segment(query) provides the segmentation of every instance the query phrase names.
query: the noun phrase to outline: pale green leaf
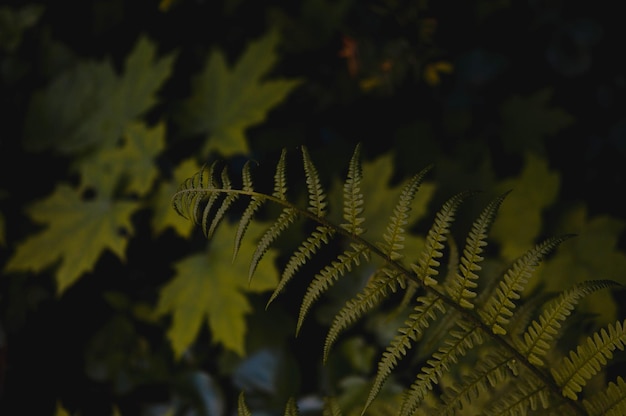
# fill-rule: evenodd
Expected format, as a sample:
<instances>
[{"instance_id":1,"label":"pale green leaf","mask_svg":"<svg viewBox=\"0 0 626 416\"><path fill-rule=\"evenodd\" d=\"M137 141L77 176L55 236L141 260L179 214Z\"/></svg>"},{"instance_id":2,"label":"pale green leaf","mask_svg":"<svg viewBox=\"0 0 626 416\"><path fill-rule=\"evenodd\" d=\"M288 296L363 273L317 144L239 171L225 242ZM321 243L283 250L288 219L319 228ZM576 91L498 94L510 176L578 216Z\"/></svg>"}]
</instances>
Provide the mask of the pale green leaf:
<instances>
[{"instance_id":1,"label":"pale green leaf","mask_svg":"<svg viewBox=\"0 0 626 416\"><path fill-rule=\"evenodd\" d=\"M109 59L98 62L85 60L62 73L45 88L34 94L29 106L25 123L24 145L27 150L37 151L52 149L64 154L71 154L98 147L112 147L120 137L126 124L150 109L156 102L156 95L162 84L171 74L174 58L173 53L162 58L157 58L155 45L145 37L140 37L125 63L122 75L117 75Z\"/></svg>"},{"instance_id":2,"label":"pale green leaf","mask_svg":"<svg viewBox=\"0 0 626 416\"><path fill-rule=\"evenodd\" d=\"M58 263L56 271L57 293L61 294L85 273L91 271L100 257L106 250L110 250L121 259L125 260L125 251L129 236L133 231L131 216L141 205L137 202L118 202L96 195L94 199L84 200L80 193L66 185L60 184L48 198L34 204L26 210L32 220L47 226L41 231L18 244L16 251L5 267L8 272L28 271L37 273Z\"/></svg>"},{"instance_id":3,"label":"pale green leaf","mask_svg":"<svg viewBox=\"0 0 626 416\"><path fill-rule=\"evenodd\" d=\"M180 115L180 125L188 135L205 134L207 140L202 151L205 156L215 150L226 156L239 153L248 154L248 146L245 135L245 130L264 121L269 111L284 100L287 95L299 84L301 80L264 79L277 60L276 48L280 37L276 31L272 31L259 39L252 41L244 51L232 69L228 65L222 51L214 50L210 55L203 71L192 80L192 95L183 103Z\"/></svg>"},{"instance_id":4,"label":"pale green leaf","mask_svg":"<svg viewBox=\"0 0 626 416\"><path fill-rule=\"evenodd\" d=\"M253 310L246 297L246 292L262 292L274 288L278 280L278 273L273 263L277 255L272 248L266 254L269 258L259 266L255 274L255 278L248 286L248 261L256 247L253 236L259 236L261 226L256 222L249 226L248 237L242 241L238 258L232 263L224 259L232 259L233 238L237 226L225 222L219 227L209 243L207 251L190 256L174 264L175 277L161 289L160 296L156 311L157 315L172 315L172 324L167 333L176 357L180 358L186 350L195 340L203 324L207 322L212 335L212 340L241 355L245 354L246 315Z\"/></svg>"},{"instance_id":5,"label":"pale green leaf","mask_svg":"<svg viewBox=\"0 0 626 416\"><path fill-rule=\"evenodd\" d=\"M506 150L517 152L531 151L538 154L544 154L544 140L555 134L560 130L571 125L574 121L574 117L562 109L549 106L553 93L553 88L545 88L525 97L514 95L503 103L501 112L502 120L502 141Z\"/></svg>"},{"instance_id":6,"label":"pale green leaf","mask_svg":"<svg viewBox=\"0 0 626 416\"><path fill-rule=\"evenodd\" d=\"M178 214L172 207L172 197L178 189L179 185L194 174L199 171L200 167L194 158L183 161L174 171L171 179L161 182L156 192L153 203L154 214L152 218L152 228L155 235L162 233L167 227L172 227L179 236L186 238L191 235L195 227L194 223Z\"/></svg>"},{"instance_id":7,"label":"pale green leaf","mask_svg":"<svg viewBox=\"0 0 626 416\"><path fill-rule=\"evenodd\" d=\"M525 252L528 248L534 244L541 231L542 223L542 214L544 210L555 202L558 195L560 180L559 174L549 170L547 162L541 158L530 153L526 154L524 168L517 178L510 178L498 183L497 188L502 192L513 190L502 205L492 227L491 238L501 244L501 255L508 260L513 260Z\"/></svg>"},{"instance_id":8,"label":"pale green leaf","mask_svg":"<svg viewBox=\"0 0 626 416\"><path fill-rule=\"evenodd\" d=\"M131 122L124 128L122 145L103 149L82 160L79 164L79 169L81 173L81 184L82 188L93 187L99 192L112 197L119 185L120 180L124 181L124 191L142 196L151 190L153 184L159 175L159 171L156 164L156 157L165 149L165 125L160 123L150 128L139 122Z\"/></svg>"}]
</instances>

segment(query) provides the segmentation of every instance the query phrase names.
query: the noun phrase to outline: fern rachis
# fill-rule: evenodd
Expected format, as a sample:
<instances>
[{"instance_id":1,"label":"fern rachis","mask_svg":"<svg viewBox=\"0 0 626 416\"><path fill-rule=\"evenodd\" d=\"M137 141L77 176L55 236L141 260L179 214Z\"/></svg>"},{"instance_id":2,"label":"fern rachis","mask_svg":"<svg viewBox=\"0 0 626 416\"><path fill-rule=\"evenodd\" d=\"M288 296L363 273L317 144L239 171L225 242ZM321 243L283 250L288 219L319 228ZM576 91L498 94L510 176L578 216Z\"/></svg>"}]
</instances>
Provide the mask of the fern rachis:
<instances>
[{"instance_id":1,"label":"fern rachis","mask_svg":"<svg viewBox=\"0 0 626 416\"><path fill-rule=\"evenodd\" d=\"M449 199L436 214L416 264L407 262L404 255L407 213L428 168L411 178L402 190L383 235L368 237L361 226L366 216L361 188L360 146L356 146L343 187L343 224L334 224L326 218L327 198L314 164L305 147L301 148L309 206L303 207L288 200L285 150L281 155L274 178L274 191L270 194L254 189L249 164L244 165L242 189L235 188L224 169L218 175L215 163L184 182L173 197L174 209L199 225L209 238L236 199L249 198L249 203L241 217L234 245L234 256L249 224L264 203L275 203L283 209L260 239L250 264L250 279L267 250L278 237L300 220L311 220L317 225L290 257L270 301L274 300L285 286L321 249L335 239L342 238L348 242L334 260L324 264L309 284L302 302L296 332L300 330L305 316L316 300L332 288L333 284L362 262L373 264L374 258L382 261L365 287L339 311L330 329L324 347L324 359L342 332L396 290L406 290L407 308L414 308L414 312L382 355L370 394L364 406L364 413L401 358L410 353L424 331L454 313L457 329L443 338L416 374L414 385L407 390L401 412L409 414L423 405L423 398L437 385L443 390L439 407L450 414L463 403L469 403L477 393L495 389L495 379L510 381L509 391L485 409L510 414L551 406L568 409L571 414L587 414L593 399L626 412L626 403L618 397L624 385L621 378L590 401L583 403L578 394L584 387L587 379L607 365L614 348L624 349L626 341L622 323L611 325L574 350L549 372L544 361L558 338L560 325L569 315L578 300L595 290L614 286L608 281L586 282L565 292L524 328L512 327L526 283L544 257L571 236L567 235L549 238L538 244L515 261L496 283L492 292L479 286L478 275L489 228L506 194L494 199L474 222L458 262L449 262L446 280L439 282L437 278L443 268L439 259L443 256L460 204L474 192L461 192ZM452 385L441 384L442 375L451 371L470 352L474 353L476 371ZM478 344L490 354L476 355Z\"/></svg>"}]
</instances>

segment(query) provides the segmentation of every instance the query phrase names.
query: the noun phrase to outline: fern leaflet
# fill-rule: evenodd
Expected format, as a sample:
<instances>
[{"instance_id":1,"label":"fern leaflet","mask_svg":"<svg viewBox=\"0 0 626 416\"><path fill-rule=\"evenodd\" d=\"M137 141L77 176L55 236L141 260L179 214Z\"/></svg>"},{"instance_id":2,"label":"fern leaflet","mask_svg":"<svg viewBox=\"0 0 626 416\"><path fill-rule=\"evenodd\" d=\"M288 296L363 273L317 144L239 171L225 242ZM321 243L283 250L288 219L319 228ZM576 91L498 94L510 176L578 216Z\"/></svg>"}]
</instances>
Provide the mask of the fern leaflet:
<instances>
[{"instance_id":1,"label":"fern leaflet","mask_svg":"<svg viewBox=\"0 0 626 416\"><path fill-rule=\"evenodd\" d=\"M265 198L253 194L249 203L241 217L238 226L235 237L233 253L233 262L236 257L240 248L242 239L254 215L261 207L265 201ZM246 161L242 170L243 190L247 193L253 193L254 191L250 170L250 162Z\"/></svg>"},{"instance_id":2,"label":"fern leaflet","mask_svg":"<svg viewBox=\"0 0 626 416\"><path fill-rule=\"evenodd\" d=\"M566 239L572 237L570 235L556 237L550 238L539 244L518 259L506 273L496 289L496 293L490 297L482 312L484 311L483 318L488 326L490 326L493 333L502 335L506 334L505 328L513 314L513 310L516 306L513 300L519 299L529 278L545 255L546 255Z\"/></svg>"},{"instance_id":3,"label":"fern leaflet","mask_svg":"<svg viewBox=\"0 0 626 416\"><path fill-rule=\"evenodd\" d=\"M612 286L618 285L611 281L585 281L566 291L560 295L557 299L546 306L545 310L538 319L532 322L523 336L524 341L524 345L521 351L528 359L533 364L539 366L545 365L541 357L545 355L551 347L551 345L560 328L561 324L571 313L579 299L597 290Z\"/></svg>"},{"instance_id":4,"label":"fern leaflet","mask_svg":"<svg viewBox=\"0 0 626 416\"><path fill-rule=\"evenodd\" d=\"M618 321L615 325L608 325L608 332L604 328L597 332L591 337L587 338L586 342L578 346L575 351L570 351L569 357L565 357L560 365L550 370L558 385L562 387L562 391L563 395L577 401L577 396L582 390L587 381L596 374L607 364L607 359L612 359L612 352L617 348L623 351L626 343L626 322L622 323Z\"/></svg>"},{"instance_id":5,"label":"fern leaflet","mask_svg":"<svg viewBox=\"0 0 626 416\"><path fill-rule=\"evenodd\" d=\"M588 400L586 398L583 403L590 416L620 416L626 414L626 383L621 376L616 378L616 383L610 382L606 390L597 394Z\"/></svg>"},{"instance_id":6,"label":"fern leaflet","mask_svg":"<svg viewBox=\"0 0 626 416\"><path fill-rule=\"evenodd\" d=\"M455 302L468 309L473 309L474 305L471 301L478 295L473 291L477 286L478 275L474 272L481 270L480 262L485 259L481 255L483 247L487 245L486 240L488 230L494 219L497 211L507 194L504 194L494 200L486 207L478 218L473 224L465 245L458 270L456 274L456 279L451 279L450 283L447 287L448 293Z\"/></svg>"},{"instance_id":7,"label":"fern leaflet","mask_svg":"<svg viewBox=\"0 0 626 416\"><path fill-rule=\"evenodd\" d=\"M383 384L402 358L412 347L412 343L419 340L423 331L429 326L429 322L436 320L438 312L444 314L446 310L444 304L441 299L431 294L416 299L418 303L414 308L415 313L411 314L405 323L404 327L398 330L398 333L387 348L378 364L378 370L366 402L363 412L369 407L382 388Z\"/></svg>"},{"instance_id":8,"label":"fern leaflet","mask_svg":"<svg viewBox=\"0 0 626 416\"><path fill-rule=\"evenodd\" d=\"M447 201L436 215L435 221L427 234L425 246L418 261L418 265L412 264L411 267L421 281L426 286L432 286L437 284L436 280L431 277L439 274L437 269L441 263L436 259L443 256L442 250L444 246L442 243L446 241L447 235L459 205L472 192L463 192L454 196Z\"/></svg>"},{"instance_id":9,"label":"fern leaflet","mask_svg":"<svg viewBox=\"0 0 626 416\"><path fill-rule=\"evenodd\" d=\"M450 337L445 341L443 346L426 361L428 365L422 368L416 379L405 396L401 408L401 415L408 416L413 414L423 399L432 388L434 384L437 384L439 379L444 372L449 370L451 365L454 363L469 350L482 343L484 339L482 331L475 326L461 320L456 322L460 330L450 331Z\"/></svg>"}]
</instances>

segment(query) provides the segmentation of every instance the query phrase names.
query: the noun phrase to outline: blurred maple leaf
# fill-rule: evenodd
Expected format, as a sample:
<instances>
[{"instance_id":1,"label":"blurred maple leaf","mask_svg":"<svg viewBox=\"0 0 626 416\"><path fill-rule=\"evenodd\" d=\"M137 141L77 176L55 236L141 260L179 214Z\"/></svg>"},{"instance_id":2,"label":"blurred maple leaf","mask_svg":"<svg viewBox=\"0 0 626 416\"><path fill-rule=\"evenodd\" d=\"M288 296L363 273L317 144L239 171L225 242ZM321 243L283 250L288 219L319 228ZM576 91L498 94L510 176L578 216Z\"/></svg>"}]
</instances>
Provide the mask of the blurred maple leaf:
<instances>
[{"instance_id":1,"label":"blurred maple leaf","mask_svg":"<svg viewBox=\"0 0 626 416\"><path fill-rule=\"evenodd\" d=\"M118 77L108 59L101 62L89 61L82 61L60 75L42 91L36 92L31 100L25 120L24 146L29 151L39 151L51 148L63 154L72 154L97 147L114 145L121 135L126 123L143 114L157 102L156 94L162 84L171 74L175 54L170 54L160 59L156 59L156 48L152 42L145 37L140 37L134 48L126 60L123 74Z\"/></svg>"},{"instance_id":2,"label":"blurred maple leaf","mask_svg":"<svg viewBox=\"0 0 626 416\"><path fill-rule=\"evenodd\" d=\"M195 227L192 222L178 214L172 207L172 197L178 189L181 183L192 176L199 171L200 167L194 159L187 159L181 163L174 171L171 179L162 182L157 189L155 197L153 201L154 213L152 220L152 226L153 232L157 235L164 231L168 227L172 227L180 237L189 237Z\"/></svg>"},{"instance_id":3,"label":"blurred maple leaf","mask_svg":"<svg viewBox=\"0 0 626 416\"><path fill-rule=\"evenodd\" d=\"M217 49L210 54L204 70L192 80L192 96L183 103L179 115L181 127L186 134L191 135L208 133L206 142L202 150L202 156L206 157L213 149L225 156L230 156L238 153L245 154L249 152L245 136L246 129L263 121L270 110L284 99L301 81L279 79L263 80L278 59L275 50L279 40L278 32L272 31L261 38L250 43L232 69L228 68L224 55Z\"/></svg>"},{"instance_id":4,"label":"blurred maple leaf","mask_svg":"<svg viewBox=\"0 0 626 416\"><path fill-rule=\"evenodd\" d=\"M579 203L563 216L558 227L558 232L565 233L576 233L576 237L561 245L551 258L547 259L528 282L527 291L531 290L538 285L542 285L547 291L562 291L577 283L587 280L607 279L626 284L626 254L618 250L618 241L626 226L625 222L607 215L601 215L589 219L585 206ZM579 308L580 312L596 313L599 325L614 322L617 317L617 304L610 291L600 291L582 300Z\"/></svg>"},{"instance_id":5,"label":"blurred maple leaf","mask_svg":"<svg viewBox=\"0 0 626 416\"><path fill-rule=\"evenodd\" d=\"M79 163L79 168L81 175L81 187L85 188L92 187L96 188L98 193L112 197L118 186L118 180L125 180L123 190L128 193L136 193L142 196L148 192L159 175L159 171L155 163L155 159L165 148L165 127L162 122L151 128L140 122L131 122L124 128L122 145L103 149L90 155Z\"/></svg>"},{"instance_id":6,"label":"blurred maple leaf","mask_svg":"<svg viewBox=\"0 0 626 416\"><path fill-rule=\"evenodd\" d=\"M278 272L273 264L277 255L275 250L271 249L266 253L264 261L260 263L249 286L248 277L249 261L256 248L255 240L251 236L259 236L262 226L257 222L250 224L248 233L249 237L243 240L237 259L231 264L232 254L236 225L223 222L209 242L207 251L190 256L174 264L176 274L173 280L163 287L160 292L160 297L156 310L157 316L171 314L173 319L167 334L176 357L180 358L187 348L192 344L206 319L214 341L241 355L245 354L246 314L252 311L244 292L262 292L274 288L278 282Z\"/></svg>"},{"instance_id":7,"label":"blurred maple leaf","mask_svg":"<svg viewBox=\"0 0 626 416\"><path fill-rule=\"evenodd\" d=\"M7 272L31 271L36 273L59 263L56 271L57 293L61 294L83 274L92 270L97 260L106 249L110 250L123 260L129 236L133 232L131 216L139 207L139 202L114 201L104 196L96 195L94 199L84 200L81 193L62 183L47 199L35 203L27 209L28 216L36 222L46 224L47 228L17 245L16 251L5 266Z\"/></svg>"},{"instance_id":8,"label":"blurred maple leaf","mask_svg":"<svg viewBox=\"0 0 626 416\"><path fill-rule=\"evenodd\" d=\"M546 137L556 134L560 130L574 123L575 118L562 109L548 106L553 94L553 88L544 88L527 97L513 96L504 102L501 109L502 125L502 139L505 150L516 152L532 151L538 154L544 154L544 141Z\"/></svg>"},{"instance_id":9,"label":"blurred maple leaf","mask_svg":"<svg viewBox=\"0 0 626 416\"><path fill-rule=\"evenodd\" d=\"M549 171L547 161L529 152L525 158L525 164L523 170L517 178L510 178L497 183L496 190L500 193L512 190L500 208L491 230L491 238L501 243L501 256L507 260L512 260L533 246L537 237L540 233L542 228L542 213L545 208L550 206L555 202L558 195L560 180L559 174Z\"/></svg>"}]
</instances>

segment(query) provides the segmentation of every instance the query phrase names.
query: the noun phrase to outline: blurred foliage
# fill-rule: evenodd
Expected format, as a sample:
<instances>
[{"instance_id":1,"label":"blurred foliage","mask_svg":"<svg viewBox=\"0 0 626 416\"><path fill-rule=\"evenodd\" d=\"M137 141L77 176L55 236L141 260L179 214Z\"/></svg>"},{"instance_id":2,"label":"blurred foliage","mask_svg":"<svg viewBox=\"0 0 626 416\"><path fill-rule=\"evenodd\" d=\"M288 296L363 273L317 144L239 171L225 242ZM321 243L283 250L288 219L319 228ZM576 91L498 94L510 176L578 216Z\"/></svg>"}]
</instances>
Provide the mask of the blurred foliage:
<instances>
[{"instance_id":1,"label":"blurred foliage","mask_svg":"<svg viewBox=\"0 0 626 416\"><path fill-rule=\"evenodd\" d=\"M0 414L159 415L231 414L242 390L251 409L259 414L281 414L289 397L296 397L301 414L320 414L326 396L334 396L344 415L357 413L369 386L371 368L399 318L382 309L344 336L329 364L321 366L322 341L331 316L369 276L366 269L353 270L354 280L339 282L333 295L323 301L296 340L293 335L302 285L295 281L282 299L263 310L286 251L301 236L291 235L277 241L250 287L238 259L231 263L231 241L219 238L208 245L200 231L174 213L169 200L179 184L216 155L225 157L228 171L240 171L244 160L258 161L256 177L271 180L278 150L306 144L329 192L332 218L347 159L356 142L363 142L368 234L380 233L402 179L432 163L436 166L421 190L411 225L415 245L442 199L463 189L480 189L491 196L512 188L491 234L494 273L543 236L563 232L579 234L545 262L529 290L554 292L583 279L613 279L626 284L624 177L626 172L626 66L618 59L625 28L609 3L474 0L470 2L409 0L196 1L178 0L124 2L120 0L39 2L10 0L0 5L0 102L3 124L0 149ZM595 325L624 315L623 291L595 293L585 305L579 330L589 333ZM406 379L389 381L378 405L389 406ZM301 196L302 187L295 183L288 191Z\"/></svg>"}]
</instances>

